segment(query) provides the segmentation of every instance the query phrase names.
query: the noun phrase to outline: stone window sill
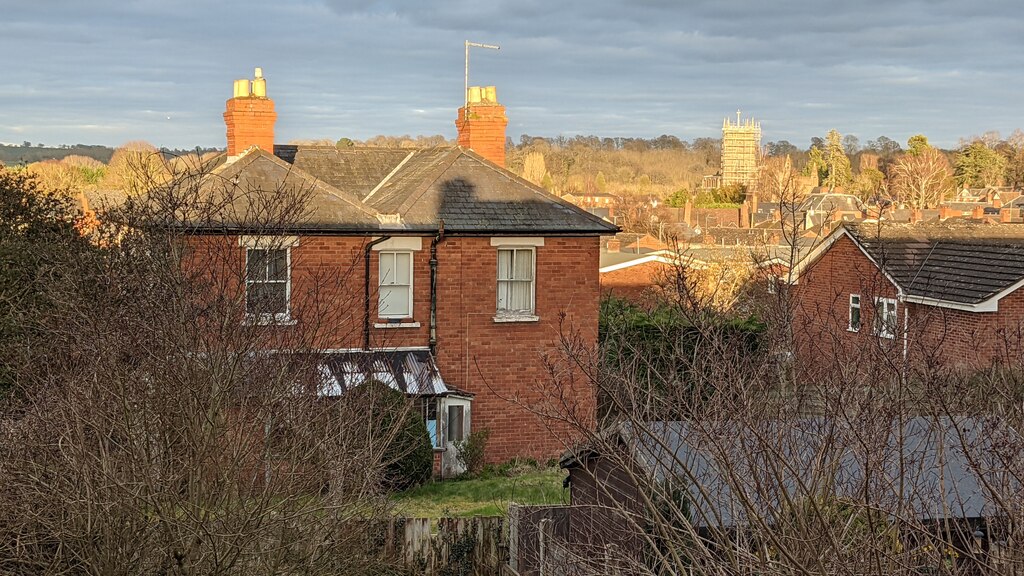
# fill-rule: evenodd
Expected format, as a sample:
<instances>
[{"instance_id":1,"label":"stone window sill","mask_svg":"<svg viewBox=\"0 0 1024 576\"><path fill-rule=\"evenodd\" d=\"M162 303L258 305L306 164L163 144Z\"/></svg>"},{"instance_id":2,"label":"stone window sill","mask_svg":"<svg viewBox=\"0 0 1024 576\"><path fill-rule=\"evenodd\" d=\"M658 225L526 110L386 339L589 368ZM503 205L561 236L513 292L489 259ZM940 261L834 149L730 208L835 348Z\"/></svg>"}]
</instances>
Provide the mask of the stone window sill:
<instances>
[{"instance_id":1,"label":"stone window sill","mask_svg":"<svg viewBox=\"0 0 1024 576\"><path fill-rule=\"evenodd\" d=\"M535 322L539 322L539 317L531 314L498 314L492 319L496 323L512 323Z\"/></svg>"},{"instance_id":2,"label":"stone window sill","mask_svg":"<svg viewBox=\"0 0 1024 576\"><path fill-rule=\"evenodd\" d=\"M243 321L243 325L250 326L292 326L297 324L297 320L289 317L282 317L254 315L246 315Z\"/></svg>"},{"instance_id":3,"label":"stone window sill","mask_svg":"<svg viewBox=\"0 0 1024 576\"><path fill-rule=\"evenodd\" d=\"M373 326L378 329L385 329L408 328L418 328L422 325L418 322L376 322Z\"/></svg>"}]
</instances>

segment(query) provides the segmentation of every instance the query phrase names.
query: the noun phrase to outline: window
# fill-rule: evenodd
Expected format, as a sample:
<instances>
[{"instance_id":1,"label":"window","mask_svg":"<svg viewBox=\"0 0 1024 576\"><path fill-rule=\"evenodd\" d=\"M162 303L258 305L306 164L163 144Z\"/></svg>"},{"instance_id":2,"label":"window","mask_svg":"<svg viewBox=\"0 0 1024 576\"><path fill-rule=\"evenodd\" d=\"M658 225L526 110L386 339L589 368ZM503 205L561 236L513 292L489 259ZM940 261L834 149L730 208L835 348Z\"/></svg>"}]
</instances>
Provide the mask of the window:
<instances>
[{"instance_id":1,"label":"window","mask_svg":"<svg viewBox=\"0 0 1024 576\"><path fill-rule=\"evenodd\" d=\"M447 408L447 432L446 436L448 442L461 442L465 440L464 427L464 406L460 405L449 405Z\"/></svg>"},{"instance_id":2,"label":"window","mask_svg":"<svg viewBox=\"0 0 1024 576\"><path fill-rule=\"evenodd\" d=\"M246 251L246 313L249 318L258 322L288 321L290 312L290 250L286 248L256 248L248 247Z\"/></svg>"},{"instance_id":3,"label":"window","mask_svg":"<svg viewBox=\"0 0 1024 576\"><path fill-rule=\"evenodd\" d=\"M778 294L778 288L780 280L778 276L774 275L769 275L767 278L767 290L768 294L773 295Z\"/></svg>"},{"instance_id":4,"label":"window","mask_svg":"<svg viewBox=\"0 0 1024 576\"><path fill-rule=\"evenodd\" d=\"M896 305L896 300L887 298L875 298L874 323L874 334L881 337L888 338L895 338L897 324Z\"/></svg>"},{"instance_id":5,"label":"window","mask_svg":"<svg viewBox=\"0 0 1024 576\"><path fill-rule=\"evenodd\" d=\"M497 309L499 313L518 315L531 315L534 311L534 248L498 248L497 282Z\"/></svg>"},{"instance_id":6,"label":"window","mask_svg":"<svg viewBox=\"0 0 1024 576\"><path fill-rule=\"evenodd\" d=\"M378 311L379 316L383 318L407 318L412 317L412 252L406 251L380 251L379 256L379 288Z\"/></svg>"},{"instance_id":7,"label":"window","mask_svg":"<svg viewBox=\"0 0 1024 576\"><path fill-rule=\"evenodd\" d=\"M848 331L859 332L861 325L861 297L857 294L851 294L849 298L849 318Z\"/></svg>"},{"instance_id":8,"label":"window","mask_svg":"<svg viewBox=\"0 0 1024 576\"><path fill-rule=\"evenodd\" d=\"M438 402L436 398L428 398L423 400L422 406L426 425L433 449L442 447L440 432L438 425Z\"/></svg>"}]
</instances>

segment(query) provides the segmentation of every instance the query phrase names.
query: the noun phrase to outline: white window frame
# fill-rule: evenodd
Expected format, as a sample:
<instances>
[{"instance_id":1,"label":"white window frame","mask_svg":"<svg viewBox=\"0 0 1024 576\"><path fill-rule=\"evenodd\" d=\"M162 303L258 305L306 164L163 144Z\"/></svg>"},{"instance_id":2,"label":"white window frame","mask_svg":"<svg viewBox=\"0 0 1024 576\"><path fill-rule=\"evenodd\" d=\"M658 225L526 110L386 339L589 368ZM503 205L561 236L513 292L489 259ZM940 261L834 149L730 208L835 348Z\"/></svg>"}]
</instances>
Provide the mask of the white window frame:
<instances>
[{"instance_id":1,"label":"white window frame","mask_svg":"<svg viewBox=\"0 0 1024 576\"><path fill-rule=\"evenodd\" d=\"M244 300L246 308L245 318L248 323L261 325L274 324L284 324L293 323L291 316L291 271L292 265L291 246L254 243L245 246L244 261ZM267 252L274 250L284 250L286 259L285 290L285 311L276 313L252 313L248 311L249 289L251 285L262 283L277 283L281 281L259 280L249 279L249 264L250 252L255 250Z\"/></svg>"},{"instance_id":2,"label":"white window frame","mask_svg":"<svg viewBox=\"0 0 1024 576\"><path fill-rule=\"evenodd\" d=\"M413 307L414 301L413 290L414 278L413 274L414 270L414 258L415 254L413 250L391 249L387 250L380 250L378 253L378 318L391 318L400 319L413 318ZM381 304L381 288L385 286L404 286L404 284L398 284L394 282L387 284L384 283L384 276L382 268L385 256L390 255L397 263L397 254L407 254L409 257L408 282L408 313L384 313Z\"/></svg>"},{"instance_id":3,"label":"white window frame","mask_svg":"<svg viewBox=\"0 0 1024 576\"><path fill-rule=\"evenodd\" d=\"M496 254L496 266L495 270L496 278L496 319L508 318L515 319L536 319L536 274L537 252L535 246L525 245L499 245ZM511 270L515 271L515 252L522 251L531 253L531 276L529 280L530 306L528 310L513 310L499 307L500 291L502 282L525 282L525 280L512 278L504 279L498 277L499 268L497 264L501 251L513 251L513 256Z\"/></svg>"},{"instance_id":4,"label":"white window frame","mask_svg":"<svg viewBox=\"0 0 1024 576\"><path fill-rule=\"evenodd\" d=\"M860 294L850 294L849 297L848 322L848 331L853 332L859 332L863 324L863 316L862 299ZM857 325L854 327L853 320L853 312L855 308L857 311ZM856 304L854 301L856 298Z\"/></svg>"},{"instance_id":5,"label":"white window frame","mask_svg":"<svg viewBox=\"0 0 1024 576\"><path fill-rule=\"evenodd\" d=\"M894 339L896 330L898 325L898 316L897 301L892 298L885 298L879 297L874 299L875 307L873 313L873 331L875 335L883 338ZM886 309L891 305L891 322L889 322L889 314Z\"/></svg>"}]
</instances>

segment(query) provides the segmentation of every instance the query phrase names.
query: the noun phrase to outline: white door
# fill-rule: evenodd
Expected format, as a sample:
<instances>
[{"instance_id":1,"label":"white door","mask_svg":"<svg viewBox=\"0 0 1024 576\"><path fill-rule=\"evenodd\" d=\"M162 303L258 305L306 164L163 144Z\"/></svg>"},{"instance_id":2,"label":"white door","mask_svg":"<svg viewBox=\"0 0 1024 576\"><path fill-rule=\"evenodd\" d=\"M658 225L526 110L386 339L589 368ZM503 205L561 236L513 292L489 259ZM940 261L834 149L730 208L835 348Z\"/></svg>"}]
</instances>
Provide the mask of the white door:
<instances>
[{"instance_id":1,"label":"white door","mask_svg":"<svg viewBox=\"0 0 1024 576\"><path fill-rule=\"evenodd\" d=\"M462 398L446 397L439 402L439 406L442 410L441 416L444 427L444 451L442 455L441 470L443 479L454 477L464 472L464 467L458 462L456 443L465 441L470 433L470 400Z\"/></svg>"}]
</instances>

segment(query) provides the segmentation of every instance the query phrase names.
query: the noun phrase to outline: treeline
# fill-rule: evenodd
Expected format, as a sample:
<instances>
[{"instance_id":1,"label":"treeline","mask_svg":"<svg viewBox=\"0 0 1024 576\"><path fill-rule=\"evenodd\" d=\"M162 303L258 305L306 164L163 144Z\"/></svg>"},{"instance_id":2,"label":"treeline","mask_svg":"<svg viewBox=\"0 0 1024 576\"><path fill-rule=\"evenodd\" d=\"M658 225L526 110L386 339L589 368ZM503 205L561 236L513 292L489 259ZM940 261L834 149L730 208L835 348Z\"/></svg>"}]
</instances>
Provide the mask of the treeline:
<instances>
[{"instance_id":1,"label":"treeline","mask_svg":"<svg viewBox=\"0 0 1024 576\"><path fill-rule=\"evenodd\" d=\"M509 168L531 181L557 194L606 192L618 195L650 195L662 197L668 196L680 189L694 189L698 187L704 175L715 174L720 167L721 139L699 138L689 142L670 135L663 135L653 139L585 136L547 138L523 135L518 145L510 146L507 160Z\"/></svg>"},{"instance_id":2,"label":"treeline","mask_svg":"<svg viewBox=\"0 0 1024 576\"><path fill-rule=\"evenodd\" d=\"M35 162L50 160L61 160L69 156L78 156L92 159L104 163L108 163L114 153L114 149L106 146L77 144L73 145L62 145L58 147L47 147L42 144L35 145L27 141L20 145L0 145L0 163L10 166L25 165Z\"/></svg>"}]
</instances>

